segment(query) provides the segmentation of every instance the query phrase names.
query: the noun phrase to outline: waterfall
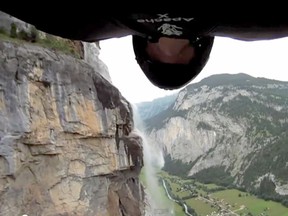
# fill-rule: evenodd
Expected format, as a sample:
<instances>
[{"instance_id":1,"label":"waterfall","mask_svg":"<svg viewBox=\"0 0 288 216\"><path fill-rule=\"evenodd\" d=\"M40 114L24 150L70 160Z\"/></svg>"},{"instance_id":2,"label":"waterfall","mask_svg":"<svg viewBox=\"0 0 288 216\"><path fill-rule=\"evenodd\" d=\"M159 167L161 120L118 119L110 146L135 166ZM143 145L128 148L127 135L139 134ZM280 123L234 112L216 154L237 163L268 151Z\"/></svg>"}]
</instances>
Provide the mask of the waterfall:
<instances>
[{"instance_id":1,"label":"waterfall","mask_svg":"<svg viewBox=\"0 0 288 216\"><path fill-rule=\"evenodd\" d=\"M179 201L172 198L168 191L164 179L160 184L157 177L157 173L164 165L164 159L162 150L153 142L149 140L145 134L145 129L142 121L138 113L137 107L133 106L135 128L138 134L142 137L143 143L144 167L141 169L143 170L146 184L146 196L148 196L147 203L148 201L148 210L147 208L145 216L156 216L158 215L173 216L174 212L173 205L164 201L163 195L160 188L161 184L162 184L169 199L179 204ZM185 214L189 216L194 216L188 212L187 204L183 204L184 208Z\"/></svg>"},{"instance_id":2,"label":"waterfall","mask_svg":"<svg viewBox=\"0 0 288 216\"><path fill-rule=\"evenodd\" d=\"M141 136L143 140L143 144L144 166L142 169L143 175L145 179L144 180L146 183L146 189L145 189L147 200L147 204L148 204L146 212L146 216L166 215L165 216L173 215L173 206L169 203L167 201L163 195L165 195L161 190L161 181L160 183L157 176L157 172L161 170L164 165L164 159L162 151L157 145L153 144L153 142L149 141L144 131L145 129L142 121L138 114L137 108L133 107L134 118L135 126L137 133Z\"/></svg>"}]
</instances>

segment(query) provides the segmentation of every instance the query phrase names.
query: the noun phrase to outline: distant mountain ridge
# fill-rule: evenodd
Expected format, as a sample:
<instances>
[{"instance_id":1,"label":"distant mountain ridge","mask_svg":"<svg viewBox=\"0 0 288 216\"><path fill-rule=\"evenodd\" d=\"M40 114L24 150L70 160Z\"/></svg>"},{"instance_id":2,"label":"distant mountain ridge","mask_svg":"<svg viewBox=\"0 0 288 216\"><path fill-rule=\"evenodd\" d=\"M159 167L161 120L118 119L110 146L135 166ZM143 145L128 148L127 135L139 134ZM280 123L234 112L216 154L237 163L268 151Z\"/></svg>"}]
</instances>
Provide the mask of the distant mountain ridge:
<instances>
[{"instance_id":1,"label":"distant mountain ridge","mask_svg":"<svg viewBox=\"0 0 288 216\"><path fill-rule=\"evenodd\" d=\"M177 96L177 94L173 94L171 95L170 95L152 100L153 101L147 102L137 103L136 106L138 110L141 110L141 112L139 112L141 119L148 119L156 115L160 112L168 108L175 100Z\"/></svg>"},{"instance_id":2,"label":"distant mountain ridge","mask_svg":"<svg viewBox=\"0 0 288 216\"><path fill-rule=\"evenodd\" d=\"M145 119L146 131L150 139L162 147L166 155L166 169L171 172L179 172L180 169L171 170L175 162L185 170L178 174L190 176L204 181L208 179L213 182L235 185L273 199L279 199L286 203L288 192L288 82L253 77L243 73L238 74L221 74L208 77L197 83L189 85L180 91L175 100L165 109L150 117Z\"/></svg>"}]
</instances>

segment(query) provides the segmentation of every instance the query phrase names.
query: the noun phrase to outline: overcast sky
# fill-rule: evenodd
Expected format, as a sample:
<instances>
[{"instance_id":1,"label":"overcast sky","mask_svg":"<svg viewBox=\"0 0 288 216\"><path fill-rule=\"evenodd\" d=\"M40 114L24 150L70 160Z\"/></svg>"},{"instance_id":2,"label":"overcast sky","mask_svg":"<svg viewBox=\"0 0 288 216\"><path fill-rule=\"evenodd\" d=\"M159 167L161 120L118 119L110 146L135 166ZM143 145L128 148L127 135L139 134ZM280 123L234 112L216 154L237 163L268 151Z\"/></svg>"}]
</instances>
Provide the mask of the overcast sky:
<instances>
[{"instance_id":1,"label":"overcast sky","mask_svg":"<svg viewBox=\"0 0 288 216\"><path fill-rule=\"evenodd\" d=\"M213 48L211 52L209 61L204 69L191 83L198 82L204 78L213 74L227 73L231 74L240 73L246 73L255 77L262 77L284 81L288 81L288 38L277 39L273 40L263 41L246 42L227 38L216 37ZM101 48L100 57L108 67L113 84L119 89L122 94L129 102L134 103L149 101L178 91L180 90L169 91L160 89L151 84L142 72L135 59L132 46L132 38L129 36L121 38L105 40L100 43Z\"/></svg>"}]
</instances>

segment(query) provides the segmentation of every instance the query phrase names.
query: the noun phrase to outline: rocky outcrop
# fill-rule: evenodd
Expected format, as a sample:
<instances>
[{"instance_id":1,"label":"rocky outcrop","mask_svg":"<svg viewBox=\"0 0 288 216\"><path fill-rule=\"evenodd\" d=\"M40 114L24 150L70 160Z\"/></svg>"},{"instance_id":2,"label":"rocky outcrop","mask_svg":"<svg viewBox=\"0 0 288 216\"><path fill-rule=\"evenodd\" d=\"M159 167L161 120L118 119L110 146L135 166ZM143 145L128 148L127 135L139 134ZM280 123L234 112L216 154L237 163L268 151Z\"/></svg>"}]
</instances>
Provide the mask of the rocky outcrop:
<instances>
[{"instance_id":1,"label":"rocky outcrop","mask_svg":"<svg viewBox=\"0 0 288 216\"><path fill-rule=\"evenodd\" d=\"M114 215L143 215L143 190L138 178L142 165L141 137L134 133L133 113L129 103L123 98L118 90L87 62L70 56L29 44L20 45L9 42L0 42L0 210L0 215L10 216L21 215Z\"/></svg>"},{"instance_id":2,"label":"rocky outcrop","mask_svg":"<svg viewBox=\"0 0 288 216\"><path fill-rule=\"evenodd\" d=\"M0 29L3 31L10 32L11 25L15 24L17 26L18 30L19 31L23 30L25 31L29 31L31 28L33 26L28 23L22 21L8 14L1 11L0 12L0 21L1 19L0 25Z\"/></svg>"},{"instance_id":3,"label":"rocky outcrop","mask_svg":"<svg viewBox=\"0 0 288 216\"><path fill-rule=\"evenodd\" d=\"M100 52L99 45L96 44L98 43L93 43L83 42L84 54L84 60L89 64L97 71L106 79L112 83L112 82L108 69L106 65L99 57Z\"/></svg>"}]
</instances>

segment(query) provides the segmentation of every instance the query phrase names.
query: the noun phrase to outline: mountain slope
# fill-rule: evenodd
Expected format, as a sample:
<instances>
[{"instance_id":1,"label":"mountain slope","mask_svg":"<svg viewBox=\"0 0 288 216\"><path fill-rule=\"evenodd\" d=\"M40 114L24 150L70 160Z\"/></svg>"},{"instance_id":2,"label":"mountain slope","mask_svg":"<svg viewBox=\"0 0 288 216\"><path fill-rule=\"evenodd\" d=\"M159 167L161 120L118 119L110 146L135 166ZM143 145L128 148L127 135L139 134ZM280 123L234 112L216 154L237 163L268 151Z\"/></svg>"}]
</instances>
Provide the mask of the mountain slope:
<instances>
[{"instance_id":1,"label":"mountain slope","mask_svg":"<svg viewBox=\"0 0 288 216\"><path fill-rule=\"evenodd\" d=\"M162 147L166 154L166 170L167 162L171 164L176 161L180 161L185 165L188 172L183 174L203 180L207 180L220 183L224 181L226 185L233 184L257 192L261 191L265 185L274 186L272 192L266 196L288 195L288 188L288 151L288 82L252 77L243 73L234 75L226 74L214 75L205 79L198 83L189 85L181 91L173 104L167 109L149 119L145 120L149 137ZM219 179L219 172L223 179ZM170 169L170 172L176 171ZM263 184L268 182L272 184Z\"/></svg>"}]
</instances>

